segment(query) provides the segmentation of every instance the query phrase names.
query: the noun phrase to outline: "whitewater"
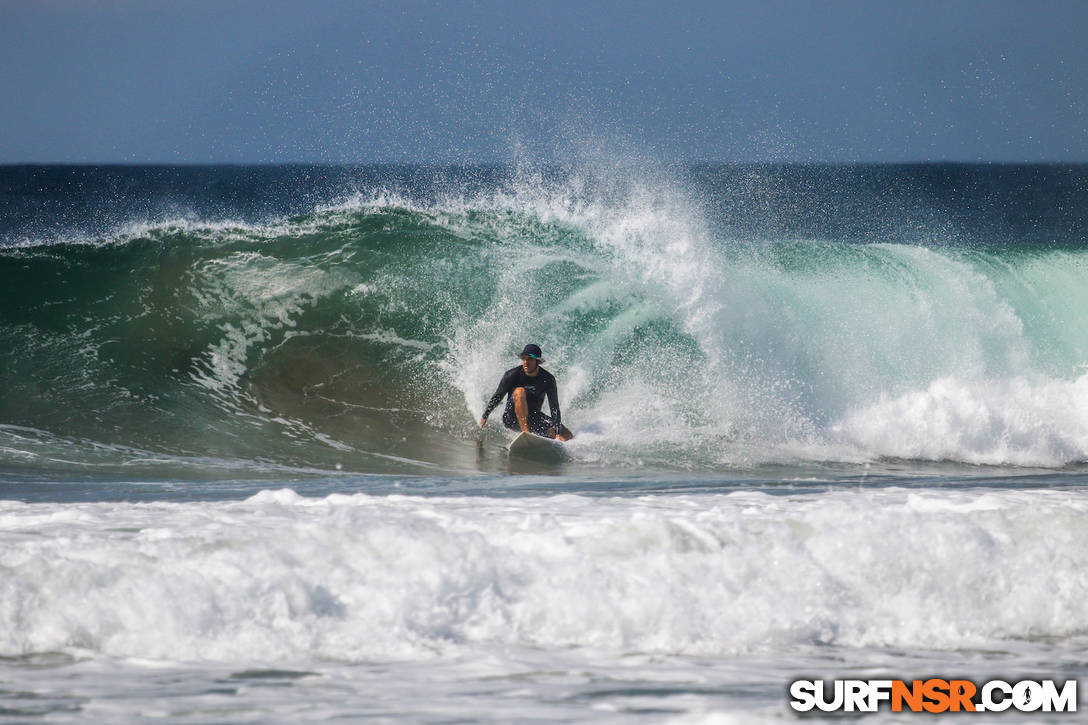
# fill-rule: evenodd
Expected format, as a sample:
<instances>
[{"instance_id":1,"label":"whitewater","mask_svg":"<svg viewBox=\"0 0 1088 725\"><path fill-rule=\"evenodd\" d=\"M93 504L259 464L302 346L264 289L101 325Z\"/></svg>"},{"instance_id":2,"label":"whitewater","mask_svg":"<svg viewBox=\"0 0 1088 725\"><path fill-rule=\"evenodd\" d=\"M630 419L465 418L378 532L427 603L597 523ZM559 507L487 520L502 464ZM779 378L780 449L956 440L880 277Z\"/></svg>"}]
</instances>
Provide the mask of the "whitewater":
<instances>
[{"instance_id":1,"label":"whitewater","mask_svg":"<svg viewBox=\"0 0 1088 725\"><path fill-rule=\"evenodd\" d=\"M0 721L298 722L337 719L744 722L789 720L788 684L798 678L1082 679L1088 638L1088 239L1088 169L1080 166L730 167L637 168L602 164L573 167L6 167L0 173ZM541 344L574 437L563 464L510 459L497 414L482 433L475 425L487 399L526 341Z\"/></svg>"}]
</instances>

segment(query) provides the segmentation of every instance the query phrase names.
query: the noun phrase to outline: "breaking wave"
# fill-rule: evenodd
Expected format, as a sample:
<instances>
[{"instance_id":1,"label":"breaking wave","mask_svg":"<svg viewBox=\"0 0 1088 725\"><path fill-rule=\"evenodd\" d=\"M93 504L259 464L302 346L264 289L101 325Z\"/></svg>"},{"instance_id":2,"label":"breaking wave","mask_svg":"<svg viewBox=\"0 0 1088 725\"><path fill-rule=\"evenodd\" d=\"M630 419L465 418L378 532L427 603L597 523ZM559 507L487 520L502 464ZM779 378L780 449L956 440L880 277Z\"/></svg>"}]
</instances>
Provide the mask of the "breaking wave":
<instances>
[{"instance_id":1,"label":"breaking wave","mask_svg":"<svg viewBox=\"0 0 1088 725\"><path fill-rule=\"evenodd\" d=\"M75 241L23 242L0 249L0 390L0 456L5 468L232 464L378 472L473 467L475 421L501 373L525 341L539 341L559 382L565 417L576 432L572 465L645 465L698 470L797 461L867 461L889 458L1056 468L1088 459L1088 253L1074 245L967 245L795 238L756 240L731 235L683 185L636 175L602 179L571 172L557 177L528 173L501 184L449 189L425 199L385 187L311 206L305 214L263 221L162 219Z\"/></svg>"}]
</instances>

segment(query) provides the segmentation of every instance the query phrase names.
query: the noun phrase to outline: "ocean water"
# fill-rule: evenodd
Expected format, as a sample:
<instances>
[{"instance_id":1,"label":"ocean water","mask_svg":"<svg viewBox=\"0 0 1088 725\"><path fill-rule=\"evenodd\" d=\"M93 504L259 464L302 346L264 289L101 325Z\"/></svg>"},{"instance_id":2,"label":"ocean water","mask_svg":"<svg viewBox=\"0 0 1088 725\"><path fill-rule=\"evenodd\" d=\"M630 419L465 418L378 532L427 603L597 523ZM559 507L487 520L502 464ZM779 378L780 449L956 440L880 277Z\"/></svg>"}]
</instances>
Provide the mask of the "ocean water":
<instances>
[{"instance_id":1,"label":"ocean water","mask_svg":"<svg viewBox=\"0 0 1088 725\"><path fill-rule=\"evenodd\" d=\"M753 722L792 720L787 685L797 678L1077 679L1088 682L1088 166L641 166L589 163L568 167L0 167L0 721L233 723L344 720L478 721ZM574 437L563 464L510 459L498 411L482 434L475 423L499 378L527 341L541 343ZM1034 714L1031 721L1068 722L1071 716Z\"/></svg>"}]
</instances>

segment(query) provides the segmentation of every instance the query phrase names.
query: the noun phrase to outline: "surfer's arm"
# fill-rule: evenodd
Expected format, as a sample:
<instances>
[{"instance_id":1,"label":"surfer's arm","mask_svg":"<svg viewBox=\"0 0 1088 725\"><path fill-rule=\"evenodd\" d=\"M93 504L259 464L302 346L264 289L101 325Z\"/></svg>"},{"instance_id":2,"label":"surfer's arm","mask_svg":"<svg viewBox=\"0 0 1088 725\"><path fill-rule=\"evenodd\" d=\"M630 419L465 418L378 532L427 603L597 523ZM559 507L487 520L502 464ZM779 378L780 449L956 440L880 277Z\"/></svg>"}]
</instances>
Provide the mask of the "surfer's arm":
<instances>
[{"instance_id":1,"label":"surfer's arm","mask_svg":"<svg viewBox=\"0 0 1088 725\"><path fill-rule=\"evenodd\" d=\"M553 420L555 429L558 429L561 425L561 414L558 399L557 387L554 381L547 391L547 398L549 405L551 416Z\"/></svg>"},{"instance_id":2,"label":"surfer's arm","mask_svg":"<svg viewBox=\"0 0 1088 725\"><path fill-rule=\"evenodd\" d=\"M488 417L495 408L500 404L502 400L508 393L509 384L506 375L504 375L497 389L487 404L480 420L481 427L485 424Z\"/></svg>"}]
</instances>

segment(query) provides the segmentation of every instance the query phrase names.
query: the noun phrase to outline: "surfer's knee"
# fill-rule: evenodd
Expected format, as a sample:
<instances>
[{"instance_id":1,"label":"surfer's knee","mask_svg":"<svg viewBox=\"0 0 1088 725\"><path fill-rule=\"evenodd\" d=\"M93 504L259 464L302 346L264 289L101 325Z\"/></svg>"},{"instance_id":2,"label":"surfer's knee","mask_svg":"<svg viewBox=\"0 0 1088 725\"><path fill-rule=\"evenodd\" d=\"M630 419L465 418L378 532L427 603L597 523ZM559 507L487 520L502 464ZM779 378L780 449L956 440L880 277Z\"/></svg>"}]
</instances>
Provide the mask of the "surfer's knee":
<instances>
[{"instance_id":1,"label":"surfer's knee","mask_svg":"<svg viewBox=\"0 0 1088 725\"><path fill-rule=\"evenodd\" d=\"M524 387L518 387L513 389L513 397L515 401L524 400L526 395Z\"/></svg>"}]
</instances>

